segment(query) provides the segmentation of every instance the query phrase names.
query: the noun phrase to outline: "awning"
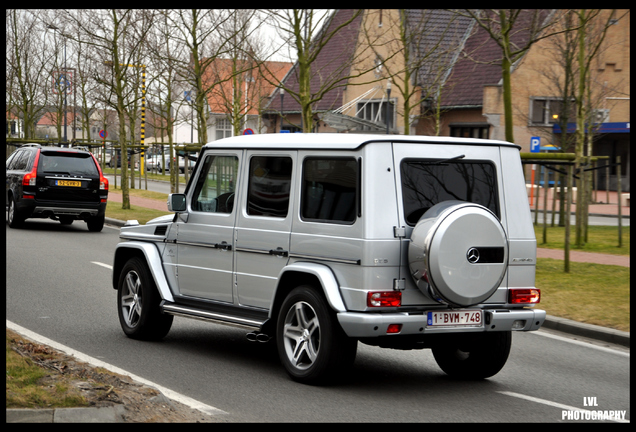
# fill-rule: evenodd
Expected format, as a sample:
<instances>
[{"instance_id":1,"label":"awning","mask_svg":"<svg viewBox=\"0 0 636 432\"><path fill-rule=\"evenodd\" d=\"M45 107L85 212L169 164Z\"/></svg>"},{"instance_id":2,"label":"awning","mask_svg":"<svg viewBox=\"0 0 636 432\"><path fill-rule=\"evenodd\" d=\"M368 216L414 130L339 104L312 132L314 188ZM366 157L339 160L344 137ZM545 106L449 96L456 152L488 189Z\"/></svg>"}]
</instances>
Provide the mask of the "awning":
<instances>
[{"instance_id":1,"label":"awning","mask_svg":"<svg viewBox=\"0 0 636 432\"><path fill-rule=\"evenodd\" d=\"M608 122L595 125L594 130L595 133L630 133L630 122ZM566 133L575 133L576 129L576 123L568 123ZM561 133L562 131L560 125L555 123L553 126L553 133Z\"/></svg>"}]
</instances>

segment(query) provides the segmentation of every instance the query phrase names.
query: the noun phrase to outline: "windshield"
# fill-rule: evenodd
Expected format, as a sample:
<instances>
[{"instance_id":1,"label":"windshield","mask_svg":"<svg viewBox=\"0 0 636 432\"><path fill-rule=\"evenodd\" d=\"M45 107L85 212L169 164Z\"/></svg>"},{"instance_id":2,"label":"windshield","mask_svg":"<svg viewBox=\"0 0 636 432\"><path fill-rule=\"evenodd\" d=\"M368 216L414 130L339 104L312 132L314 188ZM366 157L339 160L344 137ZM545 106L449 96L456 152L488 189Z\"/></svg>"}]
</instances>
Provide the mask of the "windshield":
<instances>
[{"instance_id":1,"label":"windshield","mask_svg":"<svg viewBox=\"0 0 636 432\"><path fill-rule=\"evenodd\" d=\"M404 160L401 165L402 194L405 218L409 225L415 225L419 219L429 208L438 203L449 200L457 200L471 202L483 205L492 211L499 217L495 168L493 164L488 162L465 161L457 158L448 160L423 159L419 160Z\"/></svg>"}]
</instances>

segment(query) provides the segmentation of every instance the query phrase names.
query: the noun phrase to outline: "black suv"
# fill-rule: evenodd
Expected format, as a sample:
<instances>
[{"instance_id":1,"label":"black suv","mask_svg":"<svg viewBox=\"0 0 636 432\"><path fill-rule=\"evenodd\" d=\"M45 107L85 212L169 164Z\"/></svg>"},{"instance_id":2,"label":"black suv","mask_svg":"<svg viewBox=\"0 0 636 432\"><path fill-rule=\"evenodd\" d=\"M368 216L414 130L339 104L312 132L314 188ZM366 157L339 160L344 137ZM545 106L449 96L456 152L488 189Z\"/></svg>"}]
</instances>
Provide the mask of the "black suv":
<instances>
[{"instance_id":1,"label":"black suv","mask_svg":"<svg viewBox=\"0 0 636 432\"><path fill-rule=\"evenodd\" d=\"M108 193L108 180L104 177L96 159L89 151L72 148L66 148L28 144L17 149L6 161L6 202L9 227L19 227L26 218L49 218L59 221L63 224L70 224L77 219L86 221L89 231L101 231L103 227Z\"/></svg>"}]
</instances>

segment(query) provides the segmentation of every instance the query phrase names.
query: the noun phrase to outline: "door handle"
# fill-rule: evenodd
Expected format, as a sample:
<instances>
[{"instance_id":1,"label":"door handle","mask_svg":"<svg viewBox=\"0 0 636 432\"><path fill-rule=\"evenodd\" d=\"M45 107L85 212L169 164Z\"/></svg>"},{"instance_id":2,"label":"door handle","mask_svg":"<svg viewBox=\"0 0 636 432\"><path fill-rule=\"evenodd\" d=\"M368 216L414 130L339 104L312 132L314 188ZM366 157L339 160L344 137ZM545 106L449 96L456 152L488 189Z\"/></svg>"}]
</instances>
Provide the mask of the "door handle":
<instances>
[{"instance_id":1,"label":"door handle","mask_svg":"<svg viewBox=\"0 0 636 432\"><path fill-rule=\"evenodd\" d=\"M287 257L288 255L288 251L286 251L279 247L278 249L272 250L269 251L269 254L272 255L279 257Z\"/></svg>"},{"instance_id":2,"label":"door handle","mask_svg":"<svg viewBox=\"0 0 636 432\"><path fill-rule=\"evenodd\" d=\"M223 241L223 242L215 244L215 248L220 249L225 251L229 251L232 250L232 245L227 243L228 242Z\"/></svg>"}]
</instances>

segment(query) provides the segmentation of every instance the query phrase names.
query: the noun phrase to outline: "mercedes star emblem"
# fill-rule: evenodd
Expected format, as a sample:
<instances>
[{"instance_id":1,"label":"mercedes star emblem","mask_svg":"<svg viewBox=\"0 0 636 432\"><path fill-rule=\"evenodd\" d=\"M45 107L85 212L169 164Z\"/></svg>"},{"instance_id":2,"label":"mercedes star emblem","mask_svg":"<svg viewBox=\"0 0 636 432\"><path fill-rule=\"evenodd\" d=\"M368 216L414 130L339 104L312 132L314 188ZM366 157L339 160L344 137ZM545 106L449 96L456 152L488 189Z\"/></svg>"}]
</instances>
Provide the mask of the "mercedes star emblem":
<instances>
[{"instance_id":1,"label":"mercedes star emblem","mask_svg":"<svg viewBox=\"0 0 636 432\"><path fill-rule=\"evenodd\" d=\"M480 258L480 254L478 249L474 247L471 247L467 252L467 256L466 254L467 260L471 263L476 263L478 262Z\"/></svg>"}]
</instances>

